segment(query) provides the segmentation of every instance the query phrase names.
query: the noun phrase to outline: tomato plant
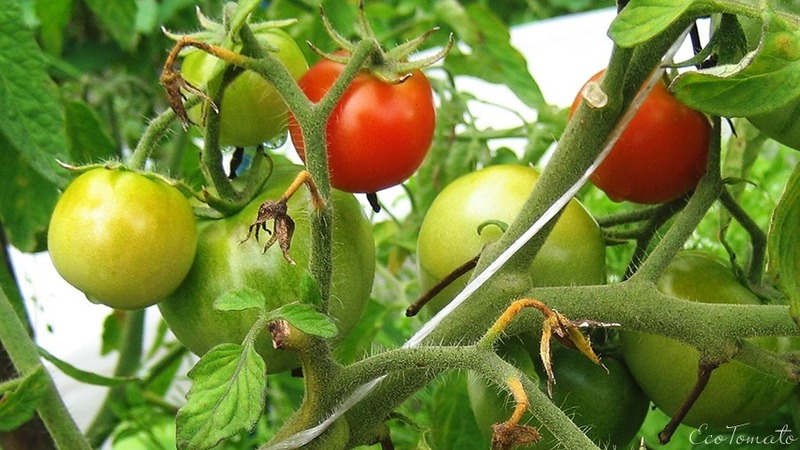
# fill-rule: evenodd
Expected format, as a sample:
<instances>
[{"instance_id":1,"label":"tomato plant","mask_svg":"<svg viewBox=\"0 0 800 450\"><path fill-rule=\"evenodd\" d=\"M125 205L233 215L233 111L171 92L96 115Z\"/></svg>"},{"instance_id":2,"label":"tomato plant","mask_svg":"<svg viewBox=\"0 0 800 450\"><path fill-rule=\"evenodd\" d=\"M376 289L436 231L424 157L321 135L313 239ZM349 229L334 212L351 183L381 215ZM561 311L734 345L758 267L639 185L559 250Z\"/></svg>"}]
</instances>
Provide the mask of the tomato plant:
<instances>
[{"instance_id":1,"label":"tomato plant","mask_svg":"<svg viewBox=\"0 0 800 450\"><path fill-rule=\"evenodd\" d=\"M553 401L572 418L577 425L586 429L588 435L596 444L610 448L624 448L634 438L648 411L649 401L636 383L622 360L612 356L602 359L609 372L597 365L575 350L559 347L555 347L552 354L556 383L553 389ZM491 436L492 425L507 420L513 411L513 405L504 393L499 393L496 388L488 386L484 380L470 374L468 387L472 410L481 430ZM540 380L542 389L546 389L546 375L538 355L538 341L526 341L511 339L501 346L499 354L514 364L535 381ZM543 433L541 441L521 448L528 449L550 449L556 445L552 434L540 428Z\"/></svg>"},{"instance_id":2,"label":"tomato plant","mask_svg":"<svg viewBox=\"0 0 800 450\"><path fill-rule=\"evenodd\" d=\"M53 263L64 279L87 295L89 299L119 309L137 309L152 305L173 292L187 275L194 259L197 242L197 233L194 214L188 201L178 190L159 179L124 170L97 168L82 174L70 184L59 199L51 219L48 234L48 246Z\"/></svg>"},{"instance_id":3,"label":"tomato plant","mask_svg":"<svg viewBox=\"0 0 800 450\"><path fill-rule=\"evenodd\" d=\"M713 371L707 386L685 418L684 423L693 426L705 425L712 429L722 429L739 424L758 422L787 400L795 387L792 383L778 379L734 360L723 364ZM625 331L623 335L623 351L625 359L638 383L657 406L669 415L674 415L696 382L699 358L698 351L680 342L664 337L641 332ZM658 287L663 293L688 300L709 303L760 304L759 299L738 281L722 260L700 251L684 251L675 258L658 281ZM784 338L762 337L751 340L767 350L786 351L788 343Z\"/></svg>"},{"instance_id":4,"label":"tomato plant","mask_svg":"<svg viewBox=\"0 0 800 450\"><path fill-rule=\"evenodd\" d=\"M413 70L405 80L395 84L389 84L366 72L359 73L346 90L334 109L327 123L326 138L329 170L332 186L350 192L372 193L402 183L417 170L429 150L435 125L435 112L431 86L425 74L419 70ZM345 65L324 59L311 67L299 80L300 86L311 102L319 102L325 95L342 72ZM292 140L301 158L306 158L302 132L296 121L290 116L289 127Z\"/></svg>"},{"instance_id":5,"label":"tomato plant","mask_svg":"<svg viewBox=\"0 0 800 450\"><path fill-rule=\"evenodd\" d=\"M251 71L244 71L235 78L225 90L222 103L219 107L220 121L219 145L242 147L257 145L273 139L286 132L287 124L287 108L283 100L273 86L259 74ZM304 55L292 37L279 28L266 28L258 32L257 37L263 47L272 49L274 55L286 68L296 80L307 70L308 66ZM222 78L214 73L219 60L206 52L195 50L188 54L182 62L181 71L187 81L198 87L217 88ZM202 106L199 105L189 111L190 118L196 123L203 123Z\"/></svg>"},{"instance_id":6,"label":"tomato plant","mask_svg":"<svg viewBox=\"0 0 800 450\"><path fill-rule=\"evenodd\" d=\"M300 169L291 165L277 165L264 191L242 211L228 218L198 221L199 243L194 265L185 280L172 295L159 304L162 315L179 340L193 352L200 356L216 345L227 342L241 343L257 317L256 311L216 311L211 305L223 293L245 289L256 290L264 295L267 309L271 310L300 299L301 286L310 255L308 197L297 194L288 203L289 213L295 221L295 231L290 252L296 265L288 264L276 247L262 255L262 245L252 239L240 244L247 234L248 228L256 219L262 200L279 198ZM369 297L375 265L371 228L356 200L349 194L335 192L334 197L335 224L334 229L334 259L332 296L330 313L337 325L340 337L344 337L359 320ZM292 353L273 349L268 333L262 333L257 342L257 348L267 362L268 371L274 373L293 368L297 363Z\"/></svg>"},{"instance_id":7,"label":"tomato plant","mask_svg":"<svg viewBox=\"0 0 800 450\"><path fill-rule=\"evenodd\" d=\"M614 201L626 200L646 204L662 203L676 198L694 189L706 170L710 131L710 123L704 115L683 105L671 95L663 82L657 82L650 92L606 158L591 175L591 181ZM578 93L572 105L571 112L575 111L581 102L582 94ZM605 71L601 71L590 78L589 82L597 82Z\"/></svg>"},{"instance_id":8,"label":"tomato plant","mask_svg":"<svg viewBox=\"0 0 800 450\"><path fill-rule=\"evenodd\" d=\"M445 187L430 206L422 223L417 244L417 264L422 288L427 289L478 254L487 245L497 240L502 233L501 227L510 223L516 218L538 179L538 173L532 168L519 165L499 165L488 167L460 177ZM532 283L537 286L580 285L601 284L605 281L605 243L597 223L577 200L572 200L569 204L529 268ZM448 303L465 284L469 275L462 276L435 297L430 303L432 310L438 310Z\"/></svg>"}]
</instances>

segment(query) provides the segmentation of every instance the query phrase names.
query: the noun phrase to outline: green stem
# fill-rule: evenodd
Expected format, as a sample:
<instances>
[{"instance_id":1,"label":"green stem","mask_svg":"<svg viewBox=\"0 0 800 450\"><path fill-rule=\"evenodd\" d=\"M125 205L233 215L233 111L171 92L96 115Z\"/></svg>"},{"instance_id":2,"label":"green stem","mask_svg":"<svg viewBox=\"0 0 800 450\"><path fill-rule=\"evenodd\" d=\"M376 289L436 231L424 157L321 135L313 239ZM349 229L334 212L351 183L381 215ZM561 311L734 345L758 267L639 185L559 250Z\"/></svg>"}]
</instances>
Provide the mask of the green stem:
<instances>
[{"instance_id":1,"label":"green stem","mask_svg":"<svg viewBox=\"0 0 800 450\"><path fill-rule=\"evenodd\" d=\"M727 189L723 188L720 197L720 201L725 208L731 215L749 234L751 239L752 253L747 275L747 282L752 285L759 285L763 277L766 259L767 245L767 235L758 225L736 201Z\"/></svg>"},{"instance_id":2,"label":"green stem","mask_svg":"<svg viewBox=\"0 0 800 450\"><path fill-rule=\"evenodd\" d=\"M125 321L125 333L122 346L114 376L133 376L141 366L141 360L143 345L144 323L145 310L128 311ZM120 417L115 413L121 406L126 404L126 387L123 385L111 388L98 413L86 433L89 440L93 447L100 447L110 435L120 421Z\"/></svg>"},{"instance_id":3,"label":"green stem","mask_svg":"<svg viewBox=\"0 0 800 450\"><path fill-rule=\"evenodd\" d=\"M671 218L685 207L687 203L687 199L683 197L663 205L660 205L656 211L647 223L641 233L637 238L635 248L623 278L626 279L630 278L637 268L646 257L647 251L653 238L657 234L659 229Z\"/></svg>"},{"instance_id":4,"label":"green stem","mask_svg":"<svg viewBox=\"0 0 800 450\"><path fill-rule=\"evenodd\" d=\"M656 280L661 273L686 242L710 208L719 197L723 189L723 183L720 176L721 135L720 128L721 121L719 117L714 117L709 148L707 170L683 212L676 220L651 254L631 277L631 280L638 279Z\"/></svg>"},{"instance_id":5,"label":"green stem","mask_svg":"<svg viewBox=\"0 0 800 450\"><path fill-rule=\"evenodd\" d=\"M128 162L129 167L135 169L143 169L148 159L156 149L160 141L166 136L170 129L170 127L176 119L176 113L171 109L167 109L161 113L154 119L150 123L144 132L132 154ZM200 103L200 98L193 97L185 102L186 109L189 109Z\"/></svg>"},{"instance_id":6,"label":"green stem","mask_svg":"<svg viewBox=\"0 0 800 450\"><path fill-rule=\"evenodd\" d=\"M12 361L21 375L27 375L42 366L36 345L29 336L25 327L18 317L4 291L0 288L0 342L7 351ZM74 450L90 450L91 448L64 404L49 374L45 370L47 382L47 387L37 410L58 448Z\"/></svg>"},{"instance_id":7,"label":"green stem","mask_svg":"<svg viewBox=\"0 0 800 450\"><path fill-rule=\"evenodd\" d=\"M237 194L224 169L222 152L219 145L220 127L220 114L210 110L206 119L204 139L204 144L201 154L201 170L207 183L215 190L214 194L226 202L232 202L237 198ZM239 67L229 66L223 74L221 84L211 100L217 105L222 105L225 89L241 71Z\"/></svg>"}]
</instances>

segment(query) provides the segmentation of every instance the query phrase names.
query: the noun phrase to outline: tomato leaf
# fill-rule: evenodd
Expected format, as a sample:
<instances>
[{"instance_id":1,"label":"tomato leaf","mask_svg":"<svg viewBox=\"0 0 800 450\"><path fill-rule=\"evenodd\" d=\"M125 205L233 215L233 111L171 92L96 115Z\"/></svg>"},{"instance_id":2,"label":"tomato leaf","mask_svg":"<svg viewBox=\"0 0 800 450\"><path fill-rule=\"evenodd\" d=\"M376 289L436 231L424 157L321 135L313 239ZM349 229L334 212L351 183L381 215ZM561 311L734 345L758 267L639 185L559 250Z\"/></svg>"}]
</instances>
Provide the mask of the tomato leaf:
<instances>
[{"instance_id":1,"label":"tomato leaf","mask_svg":"<svg viewBox=\"0 0 800 450\"><path fill-rule=\"evenodd\" d=\"M40 364L35 370L24 377L7 383L0 384L0 432L5 432L13 430L30 420L33 416L43 396L48 388L48 381L46 373Z\"/></svg>"},{"instance_id":2,"label":"tomato leaf","mask_svg":"<svg viewBox=\"0 0 800 450\"><path fill-rule=\"evenodd\" d=\"M494 84L504 84L521 100L527 105L534 108L545 105L545 101L540 89L528 70L525 58L510 42L510 34L507 27L488 7L476 2L464 7L453 0L435 3L435 11L438 16L455 30L461 40L471 48L468 54L452 51L445 60L445 66L455 74L474 76Z\"/></svg>"},{"instance_id":3,"label":"tomato leaf","mask_svg":"<svg viewBox=\"0 0 800 450\"><path fill-rule=\"evenodd\" d=\"M0 0L0 65L3 69L0 73L0 132L5 135L9 146L3 146L3 153L8 153L8 148L15 149L42 176L59 186L65 186L69 178L67 173L57 163L57 159L68 160L64 126L64 115L62 106L58 100L61 96L55 84L48 76L46 64L32 32L28 29L19 3L12 0Z\"/></svg>"},{"instance_id":4,"label":"tomato leaf","mask_svg":"<svg viewBox=\"0 0 800 450\"><path fill-rule=\"evenodd\" d=\"M111 387L123 385L137 380L137 377L108 377L80 369L69 363L56 357L48 352L44 348L39 348L39 354L45 359L59 369L60 371L74 379L90 385Z\"/></svg>"},{"instance_id":5,"label":"tomato leaf","mask_svg":"<svg viewBox=\"0 0 800 450\"><path fill-rule=\"evenodd\" d=\"M269 313L269 320L283 319L302 332L308 334L326 338L331 338L337 335L338 331L336 325L330 317L320 312L310 305L297 303L289 303Z\"/></svg>"},{"instance_id":6,"label":"tomato leaf","mask_svg":"<svg viewBox=\"0 0 800 450\"><path fill-rule=\"evenodd\" d=\"M131 50L136 45L139 36L135 29L137 10L137 6L135 0L116 0L111 2L104 0L86 0L85 3L98 20L103 29L110 35L122 49Z\"/></svg>"},{"instance_id":7,"label":"tomato leaf","mask_svg":"<svg viewBox=\"0 0 800 450\"><path fill-rule=\"evenodd\" d=\"M249 309L264 309L266 300L264 294L255 289L249 288L243 288L235 291L229 291L216 298L213 304L213 309L221 311L239 311Z\"/></svg>"},{"instance_id":8,"label":"tomato leaf","mask_svg":"<svg viewBox=\"0 0 800 450\"><path fill-rule=\"evenodd\" d=\"M4 134L0 132L0 219L11 244L22 251L29 252L45 250L45 235L51 215L58 197L58 190L51 182L40 175L9 142Z\"/></svg>"},{"instance_id":9,"label":"tomato leaf","mask_svg":"<svg viewBox=\"0 0 800 450\"><path fill-rule=\"evenodd\" d=\"M710 114L728 117L745 117L772 111L783 106L800 97L800 30L780 27L777 23L762 36L761 49L755 53L751 52L736 64L723 65L698 71L684 73L676 79L671 87L679 100L691 107Z\"/></svg>"},{"instance_id":10,"label":"tomato leaf","mask_svg":"<svg viewBox=\"0 0 800 450\"><path fill-rule=\"evenodd\" d=\"M51 0L47 1L34 1L37 18L39 19L39 35L40 41L44 49L48 52L56 55L60 55L63 49L64 41L64 31L70 19L73 0Z\"/></svg>"},{"instance_id":11,"label":"tomato leaf","mask_svg":"<svg viewBox=\"0 0 800 450\"><path fill-rule=\"evenodd\" d=\"M113 351L121 349L124 341L124 321L121 315L115 310L107 316L103 323L102 338L101 350L100 354L105 356Z\"/></svg>"},{"instance_id":12,"label":"tomato leaf","mask_svg":"<svg viewBox=\"0 0 800 450\"><path fill-rule=\"evenodd\" d=\"M629 3L617 16L609 28L609 35L619 47L632 47L648 40L659 34L685 13L696 0L640 0Z\"/></svg>"},{"instance_id":13,"label":"tomato leaf","mask_svg":"<svg viewBox=\"0 0 800 450\"><path fill-rule=\"evenodd\" d=\"M101 162L109 159L118 153L117 146L113 140L105 130L104 125L95 111L91 109L87 103L77 100L66 100L65 105L67 138L72 162L81 163Z\"/></svg>"},{"instance_id":14,"label":"tomato leaf","mask_svg":"<svg viewBox=\"0 0 800 450\"><path fill-rule=\"evenodd\" d=\"M795 168L785 186L784 190L771 218L767 243L769 261L768 266L768 273L778 284L779 289L790 299L790 313L795 322L800 324L800 270L800 248L797 244L797 231L800 227L800 165Z\"/></svg>"},{"instance_id":15,"label":"tomato leaf","mask_svg":"<svg viewBox=\"0 0 800 450\"><path fill-rule=\"evenodd\" d=\"M206 449L211 448L221 441L243 431L252 430L262 415L265 404L266 392L266 366L264 360L255 350L253 345L221 344L206 353L188 374L193 383L187 396L187 402L178 412L176 420L177 432L177 444L179 449Z\"/></svg>"}]
</instances>

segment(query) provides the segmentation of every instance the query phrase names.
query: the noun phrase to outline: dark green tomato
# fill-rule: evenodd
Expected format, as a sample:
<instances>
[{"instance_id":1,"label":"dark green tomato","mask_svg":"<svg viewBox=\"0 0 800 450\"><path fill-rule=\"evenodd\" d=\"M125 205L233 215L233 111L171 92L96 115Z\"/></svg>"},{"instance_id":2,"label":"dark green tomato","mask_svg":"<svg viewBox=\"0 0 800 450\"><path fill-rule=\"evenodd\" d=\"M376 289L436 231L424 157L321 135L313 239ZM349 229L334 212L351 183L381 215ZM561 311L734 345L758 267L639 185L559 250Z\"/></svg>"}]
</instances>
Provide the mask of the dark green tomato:
<instances>
[{"instance_id":1,"label":"dark green tomato","mask_svg":"<svg viewBox=\"0 0 800 450\"><path fill-rule=\"evenodd\" d=\"M705 425L712 430L746 423L754 423L764 418L787 400L795 386L787 381L774 378L738 361L730 361L714 370L704 391L690 410L683 423L695 427ZM674 415L696 383L699 358L698 351L683 343L662 336L626 330L622 335L624 357L634 377L656 406L669 415ZM658 281L658 287L663 293L688 300L708 303L759 304L760 300L737 280L724 261L709 254L697 251L686 251L677 255ZM784 350L789 344L786 339L767 337L751 340L766 349L775 351Z\"/></svg>"},{"instance_id":2,"label":"dark green tomato","mask_svg":"<svg viewBox=\"0 0 800 450\"><path fill-rule=\"evenodd\" d=\"M140 309L158 302L175 290L190 270L197 245L197 230L193 211L189 203L179 190L161 180L130 171L99 168L82 174L69 185L58 201L50 221L48 233L48 246L55 268L65 280L86 294L89 299L117 309Z\"/></svg>"},{"instance_id":3,"label":"dark green tomato","mask_svg":"<svg viewBox=\"0 0 800 450\"><path fill-rule=\"evenodd\" d=\"M288 114L286 105L272 84L255 72L245 70L226 88L220 110L220 145L243 147L257 145L273 139L286 132L288 125ZM257 32L257 38L263 45L277 49L271 54L281 62L295 79L299 79L309 67L301 50L291 36L276 27ZM181 73L188 82L201 89L219 85L221 77L215 76L215 69L220 60L207 53L198 50L190 53L184 58L181 67ZM189 110L190 118L197 124L203 123L201 105Z\"/></svg>"},{"instance_id":4,"label":"dark green tomato","mask_svg":"<svg viewBox=\"0 0 800 450\"><path fill-rule=\"evenodd\" d=\"M453 181L438 195L425 215L418 239L418 271L422 288L427 289L480 252L486 244L496 241L502 234L502 228L493 224L478 228L483 224L493 221L509 224L515 220L538 178L538 173L532 168L520 165L497 165L472 172ZM605 280L605 244L600 228L592 217L577 200L571 200L529 269L533 286L545 286L602 284ZM447 304L466 283L469 273L459 278L430 302L430 309L437 311Z\"/></svg>"},{"instance_id":5,"label":"dark green tomato","mask_svg":"<svg viewBox=\"0 0 800 450\"><path fill-rule=\"evenodd\" d=\"M643 422L648 410L649 401L633 379L624 363L612 356L602 359L609 371L595 364L577 351L561 347L553 347L553 361L556 383L553 390L553 401L580 427L587 430L587 436L600 446L622 448L632 440ZM513 410L513 400L504 392L500 393L494 386L490 387L471 372L468 385L471 404L476 420L483 431L490 437L492 424L507 421ZM503 344L500 355L519 368L535 381L539 380L540 388L546 390L546 377L538 353L538 342L522 344L516 339ZM522 449L551 450L556 444L554 436L527 413L522 422L538 427L543 439Z\"/></svg>"},{"instance_id":6,"label":"dark green tomato","mask_svg":"<svg viewBox=\"0 0 800 450\"><path fill-rule=\"evenodd\" d=\"M276 166L265 191L239 213L224 219L199 221L199 241L196 258L187 278L171 296L159 305L163 317L178 339L194 353L201 355L216 345L228 342L240 344L259 314L254 310L218 312L212 308L213 301L224 293L249 288L263 293L266 298L266 309L272 310L291 302L300 301L301 285L308 266L311 245L309 224L310 202L307 192L301 189L288 201L288 212L296 224L290 252L296 266L285 261L277 244L262 254L262 248L269 235L262 231L261 243L252 238L240 244L247 234L248 228L256 219L260 204L267 199L278 200L299 170L299 166ZM333 191L334 224L333 233L333 267L330 306L330 312L339 330L338 339L346 336L360 318L369 298L374 274L375 260L371 227L358 202L351 194ZM268 331L262 331L255 346L264 359L271 374L296 367L297 362L292 353L273 349Z\"/></svg>"}]
</instances>

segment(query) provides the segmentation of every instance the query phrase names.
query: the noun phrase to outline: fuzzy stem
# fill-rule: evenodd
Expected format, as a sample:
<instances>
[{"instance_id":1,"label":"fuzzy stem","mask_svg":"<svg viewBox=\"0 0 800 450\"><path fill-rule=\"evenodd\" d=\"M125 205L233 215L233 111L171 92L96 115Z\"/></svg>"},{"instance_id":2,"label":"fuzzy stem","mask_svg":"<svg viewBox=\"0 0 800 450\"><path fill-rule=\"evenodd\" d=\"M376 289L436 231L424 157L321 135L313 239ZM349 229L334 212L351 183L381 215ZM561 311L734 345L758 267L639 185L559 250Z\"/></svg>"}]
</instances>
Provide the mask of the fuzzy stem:
<instances>
[{"instance_id":1,"label":"fuzzy stem","mask_svg":"<svg viewBox=\"0 0 800 450\"><path fill-rule=\"evenodd\" d=\"M30 338L25 327L18 317L4 291L0 288L0 340L20 374L25 375L32 372L42 366L35 343ZM45 369L47 385L37 410L58 448L81 450L91 450L90 446L80 431L63 402L49 374Z\"/></svg>"},{"instance_id":2,"label":"fuzzy stem","mask_svg":"<svg viewBox=\"0 0 800 450\"><path fill-rule=\"evenodd\" d=\"M161 139L163 139L169 131L170 127L177 117L175 113L172 109L167 109L161 113L149 123L132 154L128 164L129 168L140 169L144 168L147 161L157 147ZM185 105L188 110L199 103L201 99L198 97L193 97L186 101Z\"/></svg>"}]
</instances>

